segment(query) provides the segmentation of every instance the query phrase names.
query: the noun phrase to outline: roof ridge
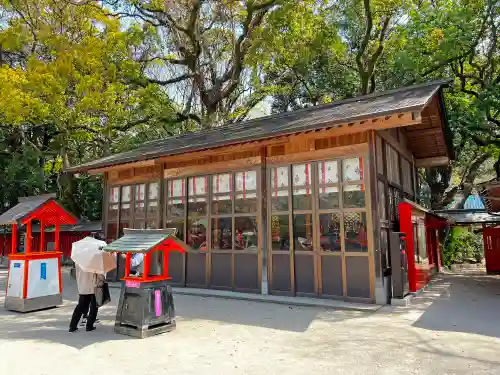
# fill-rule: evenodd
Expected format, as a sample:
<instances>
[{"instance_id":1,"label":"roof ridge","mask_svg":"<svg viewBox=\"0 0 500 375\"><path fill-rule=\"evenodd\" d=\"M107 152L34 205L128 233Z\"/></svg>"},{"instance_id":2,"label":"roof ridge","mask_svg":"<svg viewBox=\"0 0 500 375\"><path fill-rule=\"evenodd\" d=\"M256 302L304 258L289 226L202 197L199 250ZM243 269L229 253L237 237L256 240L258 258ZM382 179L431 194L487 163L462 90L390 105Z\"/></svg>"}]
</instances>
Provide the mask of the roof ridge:
<instances>
[{"instance_id":1,"label":"roof ridge","mask_svg":"<svg viewBox=\"0 0 500 375\"><path fill-rule=\"evenodd\" d=\"M380 92L345 99L326 104L308 107L295 111L283 112L239 122L172 136L144 143L133 149L115 154L65 169L66 172L81 172L113 165L132 163L141 160L147 160L166 155L173 155L205 149L281 136L307 130L313 130L326 126L337 126L343 122L353 122L369 117L378 117L403 111L420 111L428 104L429 98L441 91L442 86L451 83L450 79L430 81Z\"/></svg>"},{"instance_id":2,"label":"roof ridge","mask_svg":"<svg viewBox=\"0 0 500 375\"><path fill-rule=\"evenodd\" d=\"M192 132L184 133L156 140L154 140L141 144L137 149L153 144L160 143L166 140L170 140L181 139L189 136L205 134L216 131L220 131L224 128L231 130L238 125L243 124L247 125L259 121L263 121L278 117L282 118L302 113L320 109L326 109L358 101L380 97L393 94L399 92L403 92L412 89L416 89L434 85L440 85L449 84L453 79L442 79L440 80L429 81L397 88L353 97L334 101L330 103L316 105L292 111L285 111L256 118L233 123L224 124L216 127Z\"/></svg>"}]
</instances>

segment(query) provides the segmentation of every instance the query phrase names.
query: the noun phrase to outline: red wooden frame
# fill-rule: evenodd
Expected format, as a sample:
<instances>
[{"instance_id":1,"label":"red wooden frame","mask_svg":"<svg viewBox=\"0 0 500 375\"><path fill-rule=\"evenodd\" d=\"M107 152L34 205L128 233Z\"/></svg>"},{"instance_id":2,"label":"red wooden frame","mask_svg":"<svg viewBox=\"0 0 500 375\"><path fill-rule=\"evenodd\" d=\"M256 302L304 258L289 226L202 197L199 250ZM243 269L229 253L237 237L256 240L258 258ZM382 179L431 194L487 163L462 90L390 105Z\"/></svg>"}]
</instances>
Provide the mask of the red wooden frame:
<instances>
[{"instance_id":1,"label":"red wooden frame","mask_svg":"<svg viewBox=\"0 0 500 375\"><path fill-rule=\"evenodd\" d=\"M126 251L125 274L122 280L139 283L142 282L147 282L165 280L170 280L171 278L168 273L168 265L169 253L172 251L177 251L183 253L186 251L186 246L181 244L171 237L167 237L166 239L145 253L144 260L144 271L142 276L138 277L130 276L130 272L132 256L132 253ZM158 276L149 276L151 256L155 251L159 251L163 252L163 261L162 274Z\"/></svg>"},{"instance_id":2,"label":"red wooden frame","mask_svg":"<svg viewBox=\"0 0 500 375\"><path fill-rule=\"evenodd\" d=\"M62 294L62 272L60 259L62 255L60 251L60 225L65 224L75 225L78 220L54 200L49 200L38 207L20 220L19 223L12 224L11 243L11 254L8 255L9 262L12 260L24 260L24 275L23 298L27 298L28 275L28 264L30 260L41 259L47 259L58 258L58 269L59 291ZM48 252L44 251L45 239L43 228L48 225L55 225L55 252ZM17 230L18 224L26 225L26 237L25 252L21 254L17 253ZM40 247L38 252L32 252L32 221L36 220L40 221Z\"/></svg>"},{"instance_id":3,"label":"red wooden frame","mask_svg":"<svg viewBox=\"0 0 500 375\"><path fill-rule=\"evenodd\" d=\"M434 272L440 271L442 266L441 257L441 253L439 245L439 239L436 235L436 230L445 228L449 225L446 219L437 216L417 205L404 200L399 204L400 226L400 231L405 234L406 250L407 254L409 287L410 292L415 292L427 285ZM415 262L415 249L416 245L414 239L413 216L423 217L425 229L427 258L429 259L429 265L420 265Z\"/></svg>"}]
</instances>

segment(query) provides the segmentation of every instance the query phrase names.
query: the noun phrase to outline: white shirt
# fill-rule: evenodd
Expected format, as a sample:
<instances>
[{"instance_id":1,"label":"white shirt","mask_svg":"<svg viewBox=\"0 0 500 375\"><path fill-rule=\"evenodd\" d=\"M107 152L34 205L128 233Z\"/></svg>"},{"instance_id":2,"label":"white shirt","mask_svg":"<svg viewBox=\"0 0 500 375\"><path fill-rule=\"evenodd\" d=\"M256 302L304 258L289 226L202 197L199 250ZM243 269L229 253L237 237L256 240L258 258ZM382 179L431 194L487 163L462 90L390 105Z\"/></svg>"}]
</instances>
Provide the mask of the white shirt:
<instances>
[{"instance_id":1,"label":"white shirt","mask_svg":"<svg viewBox=\"0 0 500 375\"><path fill-rule=\"evenodd\" d=\"M133 255L131 261L131 267L132 271L136 271L140 273L144 272L143 271L143 267L144 253L137 253Z\"/></svg>"}]
</instances>

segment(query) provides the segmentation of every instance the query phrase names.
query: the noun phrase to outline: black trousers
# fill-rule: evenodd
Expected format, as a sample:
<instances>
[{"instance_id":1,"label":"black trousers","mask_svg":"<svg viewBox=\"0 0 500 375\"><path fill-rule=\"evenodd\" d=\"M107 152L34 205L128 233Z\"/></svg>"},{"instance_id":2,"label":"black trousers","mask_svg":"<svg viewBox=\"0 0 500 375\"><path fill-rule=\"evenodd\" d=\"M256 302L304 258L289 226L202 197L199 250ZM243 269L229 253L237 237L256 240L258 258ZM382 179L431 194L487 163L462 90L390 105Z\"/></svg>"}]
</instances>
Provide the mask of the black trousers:
<instances>
[{"instance_id":1,"label":"black trousers","mask_svg":"<svg viewBox=\"0 0 500 375\"><path fill-rule=\"evenodd\" d=\"M82 316L88 312L86 327L88 329L93 327L97 316L98 310L96 299L94 294L84 295L80 294L77 306L76 306L71 319L70 325L70 329L76 329L79 322Z\"/></svg>"}]
</instances>

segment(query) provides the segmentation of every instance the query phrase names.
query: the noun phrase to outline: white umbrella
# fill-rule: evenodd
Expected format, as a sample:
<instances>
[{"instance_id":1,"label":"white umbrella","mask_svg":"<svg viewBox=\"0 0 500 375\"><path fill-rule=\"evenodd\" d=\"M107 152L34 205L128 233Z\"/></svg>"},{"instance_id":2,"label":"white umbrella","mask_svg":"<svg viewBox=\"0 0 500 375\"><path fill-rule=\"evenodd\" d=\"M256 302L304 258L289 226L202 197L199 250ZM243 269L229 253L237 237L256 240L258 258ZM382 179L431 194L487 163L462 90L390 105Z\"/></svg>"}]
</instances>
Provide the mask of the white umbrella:
<instances>
[{"instance_id":1,"label":"white umbrella","mask_svg":"<svg viewBox=\"0 0 500 375\"><path fill-rule=\"evenodd\" d=\"M83 271L100 274L104 274L116 268L116 260L115 256L102 250L103 247L106 246L106 242L90 237L85 237L85 238L72 244L71 258Z\"/></svg>"}]
</instances>

